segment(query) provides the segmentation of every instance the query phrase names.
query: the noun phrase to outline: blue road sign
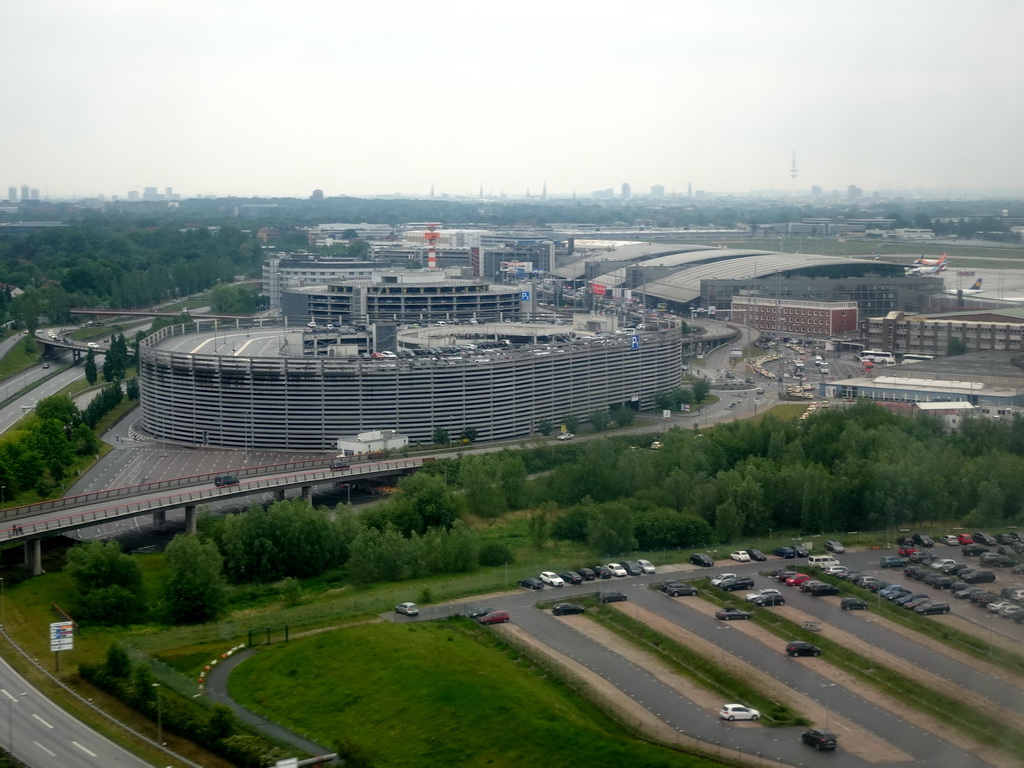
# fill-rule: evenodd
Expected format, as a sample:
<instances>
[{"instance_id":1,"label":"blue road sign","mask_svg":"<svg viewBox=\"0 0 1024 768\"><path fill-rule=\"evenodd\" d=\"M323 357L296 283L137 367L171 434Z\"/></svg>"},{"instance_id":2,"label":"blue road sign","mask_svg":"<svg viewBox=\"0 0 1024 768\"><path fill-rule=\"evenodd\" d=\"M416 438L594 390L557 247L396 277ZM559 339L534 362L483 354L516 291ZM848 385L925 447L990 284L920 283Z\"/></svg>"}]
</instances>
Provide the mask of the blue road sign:
<instances>
[{"instance_id":1,"label":"blue road sign","mask_svg":"<svg viewBox=\"0 0 1024 768\"><path fill-rule=\"evenodd\" d=\"M633 335L631 338L631 349L639 349L640 345L640 337L637 335Z\"/></svg>"},{"instance_id":2,"label":"blue road sign","mask_svg":"<svg viewBox=\"0 0 1024 768\"><path fill-rule=\"evenodd\" d=\"M528 291L523 291L521 294L521 300L525 302L530 300L530 292Z\"/></svg>"}]
</instances>

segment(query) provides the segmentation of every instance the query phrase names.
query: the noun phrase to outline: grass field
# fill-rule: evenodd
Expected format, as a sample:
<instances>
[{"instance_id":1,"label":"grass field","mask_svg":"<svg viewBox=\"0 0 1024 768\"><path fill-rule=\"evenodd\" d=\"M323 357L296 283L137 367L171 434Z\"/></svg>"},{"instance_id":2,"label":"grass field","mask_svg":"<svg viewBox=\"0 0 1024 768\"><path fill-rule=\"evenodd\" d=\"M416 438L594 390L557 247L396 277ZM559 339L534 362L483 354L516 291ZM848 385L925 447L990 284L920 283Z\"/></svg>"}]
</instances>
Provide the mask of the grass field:
<instances>
[{"instance_id":1,"label":"grass field","mask_svg":"<svg viewBox=\"0 0 1024 768\"><path fill-rule=\"evenodd\" d=\"M514 653L490 642L490 633L462 618L440 623L361 625L269 649L240 667L231 678L230 693L247 706L328 746L340 740L354 742L376 767L483 766L543 766L550 768L607 765L652 766L708 766L717 764L632 739L581 698Z\"/></svg>"}]
</instances>

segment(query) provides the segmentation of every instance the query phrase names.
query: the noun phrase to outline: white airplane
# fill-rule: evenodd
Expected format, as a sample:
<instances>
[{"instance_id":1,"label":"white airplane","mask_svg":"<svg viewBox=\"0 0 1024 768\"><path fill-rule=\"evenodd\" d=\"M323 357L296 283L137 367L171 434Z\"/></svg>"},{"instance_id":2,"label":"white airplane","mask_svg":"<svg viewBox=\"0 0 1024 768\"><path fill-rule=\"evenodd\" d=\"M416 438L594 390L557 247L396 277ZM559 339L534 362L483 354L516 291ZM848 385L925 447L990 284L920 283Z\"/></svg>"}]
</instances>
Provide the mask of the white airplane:
<instances>
[{"instance_id":1,"label":"white airplane","mask_svg":"<svg viewBox=\"0 0 1024 768\"><path fill-rule=\"evenodd\" d=\"M961 291L966 294L979 292L983 290L982 283L983 278L978 278L970 287L966 287L959 289L954 289L946 290L945 293L956 295Z\"/></svg>"},{"instance_id":2,"label":"white airplane","mask_svg":"<svg viewBox=\"0 0 1024 768\"><path fill-rule=\"evenodd\" d=\"M937 274L946 270L948 266L948 261L945 253L939 260L928 260L918 259L913 262L911 266L906 267L905 271L908 276L917 276Z\"/></svg>"}]
</instances>

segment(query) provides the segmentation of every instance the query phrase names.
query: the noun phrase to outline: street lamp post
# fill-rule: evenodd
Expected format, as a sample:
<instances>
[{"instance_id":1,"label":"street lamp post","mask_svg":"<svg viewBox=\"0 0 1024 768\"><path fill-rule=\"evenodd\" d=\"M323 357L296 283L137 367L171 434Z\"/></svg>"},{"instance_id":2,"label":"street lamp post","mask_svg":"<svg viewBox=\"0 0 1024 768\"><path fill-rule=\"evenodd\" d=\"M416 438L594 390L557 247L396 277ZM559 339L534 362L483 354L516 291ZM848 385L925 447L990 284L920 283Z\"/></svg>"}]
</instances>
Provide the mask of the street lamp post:
<instances>
[{"instance_id":1,"label":"street lamp post","mask_svg":"<svg viewBox=\"0 0 1024 768\"><path fill-rule=\"evenodd\" d=\"M0 509L5 508L5 497L6 485L0 485Z\"/></svg>"},{"instance_id":2,"label":"street lamp post","mask_svg":"<svg viewBox=\"0 0 1024 768\"><path fill-rule=\"evenodd\" d=\"M829 683L827 684L821 684L821 688L822 687L826 689L825 694L825 702L826 720L825 729L828 730L829 728L830 715L829 700L829 689L837 685L834 683Z\"/></svg>"},{"instance_id":3,"label":"street lamp post","mask_svg":"<svg viewBox=\"0 0 1024 768\"><path fill-rule=\"evenodd\" d=\"M159 689L161 684L157 683L153 683L152 685L156 690L157 716L157 725L158 729L157 733L158 737L158 744L163 744L162 731L162 718L161 699Z\"/></svg>"}]
</instances>

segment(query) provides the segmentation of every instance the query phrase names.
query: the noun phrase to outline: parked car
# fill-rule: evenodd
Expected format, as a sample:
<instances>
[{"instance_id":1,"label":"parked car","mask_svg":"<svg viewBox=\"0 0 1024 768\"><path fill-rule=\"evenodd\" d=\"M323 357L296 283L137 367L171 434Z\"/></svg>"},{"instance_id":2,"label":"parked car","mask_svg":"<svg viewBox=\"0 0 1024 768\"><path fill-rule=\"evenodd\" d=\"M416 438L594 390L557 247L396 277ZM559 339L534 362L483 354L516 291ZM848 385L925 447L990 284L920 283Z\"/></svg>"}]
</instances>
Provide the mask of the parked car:
<instances>
[{"instance_id":1,"label":"parked car","mask_svg":"<svg viewBox=\"0 0 1024 768\"><path fill-rule=\"evenodd\" d=\"M868 608L867 603L859 598L853 597L846 597L841 600L840 606L842 610L864 610Z\"/></svg>"},{"instance_id":2,"label":"parked car","mask_svg":"<svg viewBox=\"0 0 1024 768\"><path fill-rule=\"evenodd\" d=\"M659 588L671 597L688 596L692 596L698 594L697 588L690 584L676 581L668 581L662 583Z\"/></svg>"},{"instance_id":3,"label":"parked car","mask_svg":"<svg viewBox=\"0 0 1024 768\"><path fill-rule=\"evenodd\" d=\"M766 561L767 557L764 553L757 549L747 549L746 552L751 560L756 561Z\"/></svg>"},{"instance_id":4,"label":"parked car","mask_svg":"<svg viewBox=\"0 0 1024 768\"><path fill-rule=\"evenodd\" d=\"M1012 618L1024 612L1024 607L1014 604L1010 604L1005 606L998 611L998 615L1003 618Z\"/></svg>"},{"instance_id":5,"label":"parked car","mask_svg":"<svg viewBox=\"0 0 1024 768\"><path fill-rule=\"evenodd\" d=\"M836 565L832 566L828 566L822 570L826 574L837 576L840 574L844 574L850 570L849 567L841 565Z\"/></svg>"},{"instance_id":6,"label":"parked car","mask_svg":"<svg viewBox=\"0 0 1024 768\"><path fill-rule=\"evenodd\" d=\"M590 568L585 567L579 568L576 572L582 577L584 581L591 581L596 579L596 573Z\"/></svg>"},{"instance_id":7,"label":"parked car","mask_svg":"<svg viewBox=\"0 0 1024 768\"><path fill-rule=\"evenodd\" d=\"M564 586L564 580L554 572L548 571L540 572L539 579L545 584L552 587L560 587Z\"/></svg>"},{"instance_id":8,"label":"parked car","mask_svg":"<svg viewBox=\"0 0 1024 768\"><path fill-rule=\"evenodd\" d=\"M1024 602L1024 589L1009 587L1001 589L1001 596L1016 602Z\"/></svg>"},{"instance_id":9,"label":"parked car","mask_svg":"<svg viewBox=\"0 0 1024 768\"><path fill-rule=\"evenodd\" d=\"M967 534L961 533L956 535L959 544L964 545L973 544L973 537Z\"/></svg>"},{"instance_id":10,"label":"parked car","mask_svg":"<svg viewBox=\"0 0 1024 768\"><path fill-rule=\"evenodd\" d=\"M724 704L720 712L720 719L731 721L740 720L750 720L755 721L760 718L760 711L740 704Z\"/></svg>"},{"instance_id":11,"label":"parked car","mask_svg":"<svg viewBox=\"0 0 1024 768\"><path fill-rule=\"evenodd\" d=\"M629 574L622 565L618 563L610 563L605 567L611 572L613 576L620 577L625 577Z\"/></svg>"},{"instance_id":12,"label":"parked car","mask_svg":"<svg viewBox=\"0 0 1024 768\"><path fill-rule=\"evenodd\" d=\"M751 615L749 612L743 611L737 608L730 607L716 611L715 618L721 620L750 619Z\"/></svg>"},{"instance_id":13,"label":"parked car","mask_svg":"<svg viewBox=\"0 0 1024 768\"><path fill-rule=\"evenodd\" d=\"M902 604L903 609L914 610L918 607L930 602L932 601L929 595L924 597L915 599L906 602Z\"/></svg>"},{"instance_id":14,"label":"parked car","mask_svg":"<svg viewBox=\"0 0 1024 768\"><path fill-rule=\"evenodd\" d=\"M701 553L695 553L690 555L689 563L703 567L714 567L714 560L709 555Z\"/></svg>"},{"instance_id":15,"label":"parked car","mask_svg":"<svg viewBox=\"0 0 1024 768\"><path fill-rule=\"evenodd\" d=\"M629 576L636 576L643 575L643 570L637 562L625 560L620 564Z\"/></svg>"},{"instance_id":16,"label":"parked car","mask_svg":"<svg viewBox=\"0 0 1024 768\"><path fill-rule=\"evenodd\" d=\"M597 565L592 569L595 575L595 579L601 579L599 580L609 579L613 577L612 571L605 566L601 565Z\"/></svg>"},{"instance_id":17,"label":"parked car","mask_svg":"<svg viewBox=\"0 0 1024 768\"><path fill-rule=\"evenodd\" d=\"M735 561L740 562L749 562L750 558L749 554L744 550L735 551L730 554L730 558Z\"/></svg>"},{"instance_id":18,"label":"parked car","mask_svg":"<svg viewBox=\"0 0 1024 768\"><path fill-rule=\"evenodd\" d=\"M896 584L890 584L890 585L880 590L879 590L878 594L883 597L888 597L892 593L904 589L902 585Z\"/></svg>"},{"instance_id":19,"label":"parked car","mask_svg":"<svg viewBox=\"0 0 1024 768\"><path fill-rule=\"evenodd\" d=\"M821 651L819 647L804 641L790 641L786 647L786 652L790 657L803 656L819 656Z\"/></svg>"},{"instance_id":20,"label":"parked car","mask_svg":"<svg viewBox=\"0 0 1024 768\"><path fill-rule=\"evenodd\" d=\"M1000 600L999 596L993 593L983 590L972 595L969 600L971 604L981 607L985 607L989 604Z\"/></svg>"},{"instance_id":21,"label":"parked car","mask_svg":"<svg viewBox=\"0 0 1024 768\"><path fill-rule=\"evenodd\" d=\"M905 567L906 561L903 557L888 555L886 556L882 556L880 560L880 567L885 568Z\"/></svg>"},{"instance_id":22,"label":"parked car","mask_svg":"<svg viewBox=\"0 0 1024 768\"><path fill-rule=\"evenodd\" d=\"M833 540L827 540L824 544L825 550L831 552L839 554L846 552L845 548L839 541Z\"/></svg>"},{"instance_id":23,"label":"parked car","mask_svg":"<svg viewBox=\"0 0 1024 768\"><path fill-rule=\"evenodd\" d=\"M796 558L806 558L810 555L807 549L803 547L795 544L792 548Z\"/></svg>"},{"instance_id":24,"label":"parked car","mask_svg":"<svg viewBox=\"0 0 1024 768\"><path fill-rule=\"evenodd\" d=\"M478 608L471 608L466 614L467 617L475 620L497 609L491 607L482 607Z\"/></svg>"},{"instance_id":25,"label":"parked car","mask_svg":"<svg viewBox=\"0 0 1024 768\"><path fill-rule=\"evenodd\" d=\"M821 583L811 588L808 593L815 597L835 595L839 594L840 590L834 585L826 583Z\"/></svg>"},{"instance_id":26,"label":"parked car","mask_svg":"<svg viewBox=\"0 0 1024 768\"><path fill-rule=\"evenodd\" d=\"M915 547L911 546L900 546L897 550L897 555L901 557L908 558L912 554L918 551Z\"/></svg>"},{"instance_id":27,"label":"parked car","mask_svg":"<svg viewBox=\"0 0 1024 768\"><path fill-rule=\"evenodd\" d=\"M915 600L928 599L929 595L922 593L912 593L898 598L893 601L896 605L903 606L908 602Z\"/></svg>"},{"instance_id":28,"label":"parked car","mask_svg":"<svg viewBox=\"0 0 1024 768\"><path fill-rule=\"evenodd\" d=\"M956 536L950 535L943 535L938 538L938 541L948 546L959 546L960 543Z\"/></svg>"},{"instance_id":29,"label":"parked car","mask_svg":"<svg viewBox=\"0 0 1024 768\"><path fill-rule=\"evenodd\" d=\"M214 482L216 487L223 487L227 486L238 485L239 481L237 477L233 475L223 475L219 476L216 476Z\"/></svg>"},{"instance_id":30,"label":"parked car","mask_svg":"<svg viewBox=\"0 0 1024 768\"><path fill-rule=\"evenodd\" d=\"M737 576L737 577L723 581L716 586L725 591L736 591L742 589L753 589L755 585L753 578L745 576Z\"/></svg>"},{"instance_id":31,"label":"parked car","mask_svg":"<svg viewBox=\"0 0 1024 768\"><path fill-rule=\"evenodd\" d=\"M656 574L656 567L649 561L644 559L640 559L636 561L639 566L644 574Z\"/></svg>"},{"instance_id":32,"label":"parked car","mask_svg":"<svg viewBox=\"0 0 1024 768\"><path fill-rule=\"evenodd\" d=\"M914 607L915 612L921 615L942 614L947 614L950 610L948 603L937 601L931 601Z\"/></svg>"},{"instance_id":33,"label":"parked car","mask_svg":"<svg viewBox=\"0 0 1024 768\"><path fill-rule=\"evenodd\" d=\"M782 606L786 604L785 598L779 594L766 594L754 598L751 602L756 605L762 607Z\"/></svg>"},{"instance_id":34,"label":"parked car","mask_svg":"<svg viewBox=\"0 0 1024 768\"><path fill-rule=\"evenodd\" d=\"M773 550L773 555L787 559L791 559L796 557L796 552L793 548L786 546L780 547Z\"/></svg>"},{"instance_id":35,"label":"parked car","mask_svg":"<svg viewBox=\"0 0 1024 768\"><path fill-rule=\"evenodd\" d=\"M417 605L411 602L404 602L399 604L395 608L395 613L408 616L417 616L419 612Z\"/></svg>"},{"instance_id":36,"label":"parked car","mask_svg":"<svg viewBox=\"0 0 1024 768\"><path fill-rule=\"evenodd\" d=\"M735 573L724 573L712 578L710 582L712 586L719 586L723 582L733 578L735 578L739 575Z\"/></svg>"},{"instance_id":37,"label":"parked car","mask_svg":"<svg viewBox=\"0 0 1024 768\"><path fill-rule=\"evenodd\" d=\"M962 547L961 550L962 554L966 556L977 556L990 551L986 545L976 542Z\"/></svg>"},{"instance_id":38,"label":"parked car","mask_svg":"<svg viewBox=\"0 0 1024 768\"><path fill-rule=\"evenodd\" d=\"M798 573L786 579L786 586L798 586L805 581L809 580L810 576L802 573Z\"/></svg>"},{"instance_id":39,"label":"parked car","mask_svg":"<svg viewBox=\"0 0 1024 768\"><path fill-rule=\"evenodd\" d=\"M797 574L796 572L791 570L785 569L780 569L773 573L775 579L781 583L785 583L788 579Z\"/></svg>"},{"instance_id":40,"label":"parked car","mask_svg":"<svg viewBox=\"0 0 1024 768\"><path fill-rule=\"evenodd\" d=\"M599 593L599 602L606 603L624 601L628 600L627 596L622 592L616 591L603 591Z\"/></svg>"},{"instance_id":41,"label":"parked car","mask_svg":"<svg viewBox=\"0 0 1024 768\"><path fill-rule=\"evenodd\" d=\"M583 584L584 579L581 574L574 571L566 571L558 574L566 584L575 585Z\"/></svg>"},{"instance_id":42,"label":"parked car","mask_svg":"<svg viewBox=\"0 0 1024 768\"><path fill-rule=\"evenodd\" d=\"M973 542L989 546L995 546L999 543L994 537L984 532L975 532L972 536Z\"/></svg>"},{"instance_id":43,"label":"parked car","mask_svg":"<svg viewBox=\"0 0 1024 768\"><path fill-rule=\"evenodd\" d=\"M1012 567L1018 564L1018 560L1003 554L989 552L984 554L979 557L979 564L994 567Z\"/></svg>"},{"instance_id":44,"label":"parked car","mask_svg":"<svg viewBox=\"0 0 1024 768\"><path fill-rule=\"evenodd\" d=\"M813 746L820 751L834 751L837 747L837 740L835 734L829 730L819 729L812 729L802 733L801 737L801 741L805 744Z\"/></svg>"},{"instance_id":45,"label":"parked car","mask_svg":"<svg viewBox=\"0 0 1024 768\"><path fill-rule=\"evenodd\" d=\"M749 593L744 596L744 599L748 601L752 601L756 598L765 596L766 595L776 595L781 596L782 593L777 589L771 588L765 588L767 589L762 589Z\"/></svg>"},{"instance_id":46,"label":"parked car","mask_svg":"<svg viewBox=\"0 0 1024 768\"><path fill-rule=\"evenodd\" d=\"M557 616L568 615L581 614L585 612L585 608L581 605L573 603L557 603L552 608L552 613Z\"/></svg>"},{"instance_id":47,"label":"parked car","mask_svg":"<svg viewBox=\"0 0 1024 768\"><path fill-rule=\"evenodd\" d=\"M1014 605L1012 602L999 599L987 603L984 607L990 612L997 613L1000 609Z\"/></svg>"},{"instance_id":48,"label":"parked car","mask_svg":"<svg viewBox=\"0 0 1024 768\"><path fill-rule=\"evenodd\" d=\"M489 625L501 623L506 623L510 621L510 616L508 612L503 610L495 610L477 618L477 622L484 625Z\"/></svg>"},{"instance_id":49,"label":"parked car","mask_svg":"<svg viewBox=\"0 0 1024 768\"><path fill-rule=\"evenodd\" d=\"M930 574L924 579L924 583L936 589L949 589L954 582L953 578L940 573Z\"/></svg>"},{"instance_id":50,"label":"parked car","mask_svg":"<svg viewBox=\"0 0 1024 768\"><path fill-rule=\"evenodd\" d=\"M929 536L922 534L913 534L912 539L915 544L923 547L930 548L934 546L934 541Z\"/></svg>"},{"instance_id":51,"label":"parked car","mask_svg":"<svg viewBox=\"0 0 1024 768\"><path fill-rule=\"evenodd\" d=\"M954 597L958 599L969 599L978 594L985 592L983 588L975 586L966 585L964 582L959 582L965 584L965 586L958 590L953 591Z\"/></svg>"},{"instance_id":52,"label":"parked car","mask_svg":"<svg viewBox=\"0 0 1024 768\"><path fill-rule=\"evenodd\" d=\"M530 577L517 581L518 586L524 588L532 590L542 590L544 587L544 583L539 579L535 577Z\"/></svg>"},{"instance_id":53,"label":"parked car","mask_svg":"<svg viewBox=\"0 0 1024 768\"><path fill-rule=\"evenodd\" d=\"M804 592L809 592L817 586L825 584L825 583L818 580L812 579L803 582L798 585L799 591Z\"/></svg>"},{"instance_id":54,"label":"parked car","mask_svg":"<svg viewBox=\"0 0 1024 768\"><path fill-rule=\"evenodd\" d=\"M995 576L994 572L986 570L970 570L963 571L958 575L961 581L973 584L978 583L990 583L995 581Z\"/></svg>"}]
</instances>

